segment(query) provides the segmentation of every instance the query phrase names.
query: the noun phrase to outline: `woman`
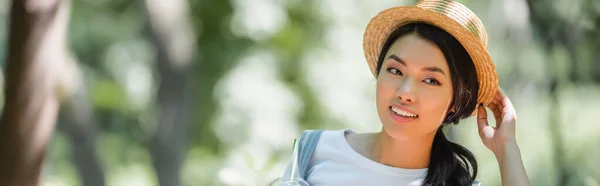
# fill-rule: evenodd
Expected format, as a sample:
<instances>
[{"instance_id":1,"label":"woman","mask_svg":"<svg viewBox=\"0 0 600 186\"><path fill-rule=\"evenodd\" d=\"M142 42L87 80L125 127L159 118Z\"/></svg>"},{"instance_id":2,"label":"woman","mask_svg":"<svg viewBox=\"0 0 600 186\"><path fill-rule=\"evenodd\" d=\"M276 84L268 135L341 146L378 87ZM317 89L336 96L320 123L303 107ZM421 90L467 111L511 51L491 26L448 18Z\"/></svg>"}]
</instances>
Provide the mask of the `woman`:
<instances>
[{"instance_id":1,"label":"woman","mask_svg":"<svg viewBox=\"0 0 600 186\"><path fill-rule=\"evenodd\" d=\"M487 51L487 37L482 23L469 9L458 3L446 0L424 0L411 7L395 7L379 13L368 25L364 37L364 49L368 64L377 81L376 90L376 102L378 114L382 124L381 133L356 133L351 130L327 131L308 131L303 134L300 143L300 176L311 185L479 185L475 180L477 173L477 163L472 153L460 145L447 140L441 129L449 124L458 124L460 120L476 114L480 137L487 148L495 154L499 164L503 185L529 185L515 137L516 113L509 99L498 86L498 80L493 63ZM494 114L497 127L488 126L487 114L484 107L488 107Z\"/></svg>"}]
</instances>

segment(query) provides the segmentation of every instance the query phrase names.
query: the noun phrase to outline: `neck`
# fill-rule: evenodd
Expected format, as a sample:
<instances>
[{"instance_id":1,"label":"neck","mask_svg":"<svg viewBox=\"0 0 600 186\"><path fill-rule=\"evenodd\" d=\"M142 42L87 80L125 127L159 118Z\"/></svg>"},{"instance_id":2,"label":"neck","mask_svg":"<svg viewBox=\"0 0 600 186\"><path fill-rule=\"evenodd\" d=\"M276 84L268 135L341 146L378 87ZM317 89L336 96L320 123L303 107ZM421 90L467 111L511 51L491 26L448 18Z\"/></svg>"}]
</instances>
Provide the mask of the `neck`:
<instances>
[{"instance_id":1,"label":"neck","mask_svg":"<svg viewBox=\"0 0 600 186\"><path fill-rule=\"evenodd\" d=\"M432 145L436 132L418 138L404 139L396 139L388 135L384 128L378 135L378 138L372 150L372 158L373 160L385 165L401 168L412 169L416 169L427 168L429 165Z\"/></svg>"}]
</instances>

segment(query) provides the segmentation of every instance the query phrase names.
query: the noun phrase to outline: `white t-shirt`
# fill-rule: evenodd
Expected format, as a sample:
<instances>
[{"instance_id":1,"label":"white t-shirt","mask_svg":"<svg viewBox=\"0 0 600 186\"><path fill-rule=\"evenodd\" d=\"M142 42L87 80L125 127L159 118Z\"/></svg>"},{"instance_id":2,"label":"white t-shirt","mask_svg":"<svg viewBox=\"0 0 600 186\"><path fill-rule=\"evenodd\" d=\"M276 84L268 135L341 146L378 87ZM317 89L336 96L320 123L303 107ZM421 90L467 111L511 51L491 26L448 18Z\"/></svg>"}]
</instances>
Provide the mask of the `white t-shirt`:
<instances>
[{"instance_id":1,"label":"white t-shirt","mask_svg":"<svg viewBox=\"0 0 600 186\"><path fill-rule=\"evenodd\" d=\"M347 142L345 138L345 133L354 133L350 130L336 130L334 131L324 131L313 154L309 163L308 175L306 181L312 186L363 186L367 185L388 186L421 186L427 173L427 168L421 169L406 169L387 166L371 160L354 151ZM474 186L481 184L475 182Z\"/></svg>"}]
</instances>

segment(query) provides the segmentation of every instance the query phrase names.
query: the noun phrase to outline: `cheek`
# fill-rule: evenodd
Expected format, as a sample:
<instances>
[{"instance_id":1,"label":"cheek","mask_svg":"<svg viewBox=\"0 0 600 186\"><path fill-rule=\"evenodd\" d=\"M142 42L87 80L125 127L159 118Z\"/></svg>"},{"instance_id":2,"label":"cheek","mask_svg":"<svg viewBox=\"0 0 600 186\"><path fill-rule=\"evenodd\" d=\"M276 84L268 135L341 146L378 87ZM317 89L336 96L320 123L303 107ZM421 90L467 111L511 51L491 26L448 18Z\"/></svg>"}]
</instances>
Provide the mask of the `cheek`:
<instances>
[{"instance_id":1,"label":"cheek","mask_svg":"<svg viewBox=\"0 0 600 186\"><path fill-rule=\"evenodd\" d=\"M443 121L445 115L448 110L452 99L451 90L446 90L442 88L435 88L439 90L430 89L430 90L425 89L425 91L421 91L420 102L421 100L421 113L426 113L430 114L426 117L436 121L438 120Z\"/></svg>"},{"instance_id":2,"label":"cheek","mask_svg":"<svg viewBox=\"0 0 600 186\"><path fill-rule=\"evenodd\" d=\"M394 98L396 93L397 87L396 87L398 83L394 83L394 81L389 79L390 78L386 79L385 77L381 77L377 79L376 90L376 96L377 104L384 104L387 106L390 101Z\"/></svg>"}]
</instances>

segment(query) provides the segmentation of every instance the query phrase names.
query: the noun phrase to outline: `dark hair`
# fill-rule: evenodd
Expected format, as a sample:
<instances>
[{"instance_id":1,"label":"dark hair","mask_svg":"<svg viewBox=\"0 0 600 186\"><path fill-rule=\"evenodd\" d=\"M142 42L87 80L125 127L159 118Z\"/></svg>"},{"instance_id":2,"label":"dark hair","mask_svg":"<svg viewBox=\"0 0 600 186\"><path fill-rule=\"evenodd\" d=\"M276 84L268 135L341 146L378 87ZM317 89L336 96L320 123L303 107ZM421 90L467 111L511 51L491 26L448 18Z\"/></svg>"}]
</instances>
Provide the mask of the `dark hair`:
<instances>
[{"instance_id":1,"label":"dark hair","mask_svg":"<svg viewBox=\"0 0 600 186\"><path fill-rule=\"evenodd\" d=\"M473 154L461 145L449 141L445 136L441 128L451 123L458 124L459 120L470 116L475 109L477 102L477 93L479 88L476 71L473 63L468 53L460 43L451 35L439 28L425 23L412 23L407 25L403 26L391 33L384 45L378 59L376 74L379 75L386 53L394 42L402 36L413 33L436 44L440 49L444 55L449 67L453 86L453 92L454 98L451 103L451 107L454 107L454 112L448 112L442 124L435 135L432 147L428 172L424 181L424 185L472 185L477 175L477 163Z\"/></svg>"}]
</instances>

